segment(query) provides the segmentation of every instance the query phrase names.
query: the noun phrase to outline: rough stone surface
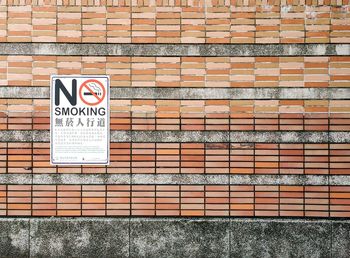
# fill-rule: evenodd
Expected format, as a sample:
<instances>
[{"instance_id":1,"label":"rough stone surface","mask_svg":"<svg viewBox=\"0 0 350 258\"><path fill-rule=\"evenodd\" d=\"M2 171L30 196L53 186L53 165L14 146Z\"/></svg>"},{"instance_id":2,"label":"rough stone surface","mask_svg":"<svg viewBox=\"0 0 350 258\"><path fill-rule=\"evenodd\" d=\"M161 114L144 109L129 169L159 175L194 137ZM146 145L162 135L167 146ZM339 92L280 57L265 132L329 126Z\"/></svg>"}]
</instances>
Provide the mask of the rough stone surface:
<instances>
[{"instance_id":1,"label":"rough stone surface","mask_svg":"<svg viewBox=\"0 0 350 258\"><path fill-rule=\"evenodd\" d=\"M114 184L130 184L130 175L126 174L33 174L33 184L55 184L53 185L60 184L82 184L87 185L91 184L95 185ZM30 181L24 184L31 184ZM1 175L0 178L1 180Z\"/></svg>"},{"instance_id":2,"label":"rough stone surface","mask_svg":"<svg viewBox=\"0 0 350 258\"><path fill-rule=\"evenodd\" d=\"M182 99L186 100L225 99L255 99L260 100L283 99L350 99L350 89L338 88L146 88L139 87L131 88L116 88L112 87L110 91L111 99ZM45 99L50 97L49 87L25 87L8 86L0 88L0 98L22 98Z\"/></svg>"},{"instance_id":3,"label":"rough stone surface","mask_svg":"<svg viewBox=\"0 0 350 258\"><path fill-rule=\"evenodd\" d=\"M230 175L230 184L235 185L328 185L328 176L324 175ZM346 180L345 182L350 183L350 180Z\"/></svg>"},{"instance_id":4,"label":"rough stone surface","mask_svg":"<svg viewBox=\"0 0 350 258\"><path fill-rule=\"evenodd\" d=\"M156 219L158 220L144 218L138 219L131 219L130 230L130 257L162 257L166 258L175 257L229 257L229 219Z\"/></svg>"},{"instance_id":5,"label":"rough stone surface","mask_svg":"<svg viewBox=\"0 0 350 258\"><path fill-rule=\"evenodd\" d=\"M130 142L131 140L131 131L112 131L111 129L110 133L110 137L111 141L120 142Z\"/></svg>"},{"instance_id":6,"label":"rough stone surface","mask_svg":"<svg viewBox=\"0 0 350 258\"><path fill-rule=\"evenodd\" d=\"M350 253L350 222L348 221L334 221L332 224L332 256L330 257L343 258L348 258Z\"/></svg>"},{"instance_id":7,"label":"rough stone surface","mask_svg":"<svg viewBox=\"0 0 350 258\"><path fill-rule=\"evenodd\" d=\"M281 218L271 219L209 218L28 218L24 219L0 218L0 243L1 257L331 257L348 258L350 251L350 222L346 220L296 219L289 219Z\"/></svg>"},{"instance_id":8,"label":"rough stone surface","mask_svg":"<svg viewBox=\"0 0 350 258\"><path fill-rule=\"evenodd\" d=\"M327 221L314 221L294 220L267 221L263 220L238 220L232 219L231 226L231 234L230 243L231 257L316 257L330 257L331 243L331 223Z\"/></svg>"},{"instance_id":9,"label":"rough stone surface","mask_svg":"<svg viewBox=\"0 0 350 258\"><path fill-rule=\"evenodd\" d=\"M229 180L228 175L223 175L217 174L219 175L197 174L132 174L132 184L174 184L178 185L179 184L183 185L190 184L197 184L201 185L206 184L229 184Z\"/></svg>"},{"instance_id":10,"label":"rough stone surface","mask_svg":"<svg viewBox=\"0 0 350 258\"><path fill-rule=\"evenodd\" d=\"M123 130L117 131L112 130L110 133L110 138L111 142L215 142L250 143L259 142L282 143L323 143L327 142L336 143L350 143L350 132L336 132L302 131L121 131ZM0 142L32 142L50 142L49 131L45 130L34 130L30 131L20 130L4 130L0 132Z\"/></svg>"},{"instance_id":11,"label":"rough stone surface","mask_svg":"<svg viewBox=\"0 0 350 258\"><path fill-rule=\"evenodd\" d=\"M217 174L0 174L0 184L21 184L25 185L36 184L45 184L49 185L64 184L102 185L109 184L113 185L124 184L161 184L203 185L207 184L212 185L225 185L229 184L236 185L329 185L350 186L350 177L339 175L262 175L258 174L252 175L239 175Z\"/></svg>"},{"instance_id":12,"label":"rough stone surface","mask_svg":"<svg viewBox=\"0 0 350 258\"><path fill-rule=\"evenodd\" d=\"M350 177L346 175L342 176L343 175L330 175L329 178L329 185L350 185Z\"/></svg>"},{"instance_id":13,"label":"rough stone surface","mask_svg":"<svg viewBox=\"0 0 350 258\"><path fill-rule=\"evenodd\" d=\"M31 142L33 139L33 131L21 130L1 130L0 133L0 142L11 142L15 141L24 142Z\"/></svg>"},{"instance_id":14,"label":"rough stone surface","mask_svg":"<svg viewBox=\"0 0 350 258\"><path fill-rule=\"evenodd\" d=\"M348 142L350 139L344 137L344 132L333 132L334 137L330 139L329 136L328 132L320 132L298 131L246 131L242 132L238 131L230 131L230 141L239 143L242 142L250 143L259 142L284 143L316 143L329 142L327 141L334 142Z\"/></svg>"},{"instance_id":15,"label":"rough stone surface","mask_svg":"<svg viewBox=\"0 0 350 258\"><path fill-rule=\"evenodd\" d=\"M60 218L58 219L49 219L31 220L31 249L30 247L31 257L129 257L129 226L128 219L110 219L106 218L100 219L83 219L85 218L73 219Z\"/></svg>"},{"instance_id":16,"label":"rough stone surface","mask_svg":"<svg viewBox=\"0 0 350 258\"><path fill-rule=\"evenodd\" d=\"M310 56L337 55L341 56L350 54L350 49L349 44L218 44L127 44L104 44L88 43L84 44L60 43L0 43L0 55L60 55L65 56L78 55L87 56L85 55L106 56L122 56L126 55L131 56L296 56Z\"/></svg>"},{"instance_id":17,"label":"rough stone surface","mask_svg":"<svg viewBox=\"0 0 350 258\"><path fill-rule=\"evenodd\" d=\"M9 219L0 219L0 257L28 257L29 251L29 219Z\"/></svg>"},{"instance_id":18,"label":"rough stone surface","mask_svg":"<svg viewBox=\"0 0 350 258\"><path fill-rule=\"evenodd\" d=\"M48 87L21 87L11 86L7 87L1 86L0 89L0 97L3 98L37 98L35 99L49 98L50 96L50 88Z\"/></svg>"},{"instance_id":19,"label":"rough stone surface","mask_svg":"<svg viewBox=\"0 0 350 258\"><path fill-rule=\"evenodd\" d=\"M348 143L350 140L350 132L329 132L329 138L330 142L331 142Z\"/></svg>"},{"instance_id":20,"label":"rough stone surface","mask_svg":"<svg viewBox=\"0 0 350 258\"><path fill-rule=\"evenodd\" d=\"M31 184L32 182L32 174L16 174L8 173L6 174L0 174L0 184L6 185L9 184ZM28 172L31 172L29 168Z\"/></svg>"}]
</instances>

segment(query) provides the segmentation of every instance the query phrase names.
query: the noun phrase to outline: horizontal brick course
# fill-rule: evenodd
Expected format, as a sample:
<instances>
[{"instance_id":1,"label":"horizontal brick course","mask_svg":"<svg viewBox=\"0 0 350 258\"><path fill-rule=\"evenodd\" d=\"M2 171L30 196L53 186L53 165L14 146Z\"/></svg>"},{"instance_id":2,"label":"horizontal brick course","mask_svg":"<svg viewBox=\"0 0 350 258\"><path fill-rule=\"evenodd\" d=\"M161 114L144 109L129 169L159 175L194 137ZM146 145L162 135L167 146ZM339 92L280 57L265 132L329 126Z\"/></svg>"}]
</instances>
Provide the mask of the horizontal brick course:
<instances>
[{"instance_id":1,"label":"horizontal brick course","mask_svg":"<svg viewBox=\"0 0 350 258\"><path fill-rule=\"evenodd\" d=\"M349 43L349 18L349 1L335 0L220 1L214 0L182 1L119 1L5 0L0 2L0 84L2 97L0 101L0 216L193 216L346 217L350 217L350 148L349 144L350 106L348 92L350 73ZM49 130L49 87L51 74L67 75L78 74L105 74L110 76L112 89L110 166L51 166L49 162L50 155Z\"/></svg>"},{"instance_id":2,"label":"horizontal brick course","mask_svg":"<svg viewBox=\"0 0 350 258\"><path fill-rule=\"evenodd\" d=\"M350 71L350 57L346 56L282 57L132 57L124 56L116 57L94 56L22 56L0 56L0 63L0 85L8 86L49 86L50 75L55 74L69 75L74 74L105 74L111 76L111 87L231 87L235 88L260 87L308 87L312 88L327 87L349 87Z\"/></svg>"},{"instance_id":3,"label":"horizontal brick course","mask_svg":"<svg viewBox=\"0 0 350 258\"><path fill-rule=\"evenodd\" d=\"M0 2L0 42L63 42L86 43L90 42L109 43L215 43L220 44L263 43L349 43L349 7L347 0L317 1L224 1L208 0L172 2L164 1L114 1L110 0L102 1L45 1L39 0L31 1L9 0Z\"/></svg>"},{"instance_id":4,"label":"horizontal brick course","mask_svg":"<svg viewBox=\"0 0 350 258\"><path fill-rule=\"evenodd\" d=\"M255 131L347 131L350 123L350 101L346 100L123 100L113 99L111 103L111 130L197 130L202 131L206 130ZM45 99L0 99L0 130L48 130L50 125L49 100Z\"/></svg>"},{"instance_id":5,"label":"horizontal brick course","mask_svg":"<svg viewBox=\"0 0 350 258\"><path fill-rule=\"evenodd\" d=\"M350 144L336 144L322 143L318 144L286 143L252 143L248 144L242 143L134 143L111 143L110 166L50 166L49 159L50 147L49 143L14 143L0 143L0 173L13 173L30 174L50 173L103 174L107 173L118 174L247 174L273 174L290 175L294 174L317 175L350 175Z\"/></svg>"},{"instance_id":6,"label":"horizontal brick course","mask_svg":"<svg viewBox=\"0 0 350 258\"><path fill-rule=\"evenodd\" d=\"M240 185L114 185L31 185L26 186L20 185L0 185L0 216L130 216L246 216L268 216L272 217L279 216L302 217L349 217L350 188L346 186L318 186Z\"/></svg>"}]
</instances>

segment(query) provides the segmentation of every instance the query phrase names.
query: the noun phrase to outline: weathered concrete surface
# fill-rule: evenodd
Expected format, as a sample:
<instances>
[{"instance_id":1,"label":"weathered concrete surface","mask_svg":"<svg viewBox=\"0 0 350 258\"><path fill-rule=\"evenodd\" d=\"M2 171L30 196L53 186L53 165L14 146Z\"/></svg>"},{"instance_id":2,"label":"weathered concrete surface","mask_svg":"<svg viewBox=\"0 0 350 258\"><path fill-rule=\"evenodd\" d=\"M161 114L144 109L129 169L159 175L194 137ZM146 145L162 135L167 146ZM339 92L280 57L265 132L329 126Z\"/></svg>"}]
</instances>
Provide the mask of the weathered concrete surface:
<instances>
[{"instance_id":1,"label":"weathered concrete surface","mask_svg":"<svg viewBox=\"0 0 350 258\"><path fill-rule=\"evenodd\" d=\"M329 185L329 177L331 176L325 175L230 175L230 184L235 185ZM340 180L334 180L335 186L342 183L347 185L350 184L350 178L341 178L345 181L340 182ZM339 176L333 176L336 178Z\"/></svg>"},{"instance_id":2,"label":"weathered concrete surface","mask_svg":"<svg viewBox=\"0 0 350 258\"><path fill-rule=\"evenodd\" d=\"M179 185L179 184L183 185L190 184L200 185L207 184L229 184L229 176L224 174L167 174L132 174L132 178L131 180L132 184L174 184Z\"/></svg>"},{"instance_id":3,"label":"weathered concrete surface","mask_svg":"<svg viewBox=\"0 0 350 258\"><path fill-rule=\"evenodd\" d=\"M230 223L228 219L166 219L132 218L130 224L130 257L162 257L166 258L175 257L211 257L215 258L224 257L229 257L229 233Z\"/></svg>"},{"instance_id":4,"label":"weathered concrete surface","mask_svg":"<svg viewBox=\"0 0 350 258\"><path fill-rule=\"evenodd\" d=\"M301 219L286 219L280 218L270 219L210 218L28 218L24 219L10 218L0 218L0 257L162 257L331 257L348 258L350 251L350 224L349 220Z\"/></svg>"},{"instance_id":5,"label":"weathered concrete surface","mask_svg":"<svg viewBox=\"0 0 350 258\"><path fill-rule=\"evenodd\" d=\"M332 257L341 258L348 258L350 255L350 220L345 220L347 221L336 221L332 223Z\"/></svg>"},{"instance_id":6,"label":"weathered concrete surface","mask_svg":"<svg viewBox=\"0 0 350 258\"><path fill-rule=\"evenodd\" d=\"M230 232L231 232L230 246L231 248L231 257L309 257L331 257L331 246L332 242L331 233L331 223L327 221L284 220L266 221L267 220L246 219L238 220L232 219Z\"/></svg>"},{"instance_id":7,"label":"weathered concrete surface","mask_svg":"<svg viewBox=\"0 0 350 258\"><path fill-rule=\"evenodd\" d=\"M14 219L0 218L0 257L29 257L29 219Z\"/></svg>"},{"instance_id":8,"label":"weathered concrete surface","mask_svg":"<svg viewBox=\"0 0 350 258\"><path fill-rule=\"evenodd\" d=\"M177 99L189 100L224 99L245 100L254 99L258 100L285 99L350 99L350 88L344 88L275 88L205 88L156 88L142 87L128 88L122 87L120 88L111 88L110 93L111 99L166 99L170 100ZM0 87L0 98L21 98L44 99L50 98L49 84L47 87L28 87L8 86Z\"/></svg>"},{"instance_id":9,"label":"weathered concrete surface","mask_svg":"<svg viewBox=\"0 0 350 258\"><path fill-rule=\"evenodd\" d=\"M80 55L85 56L89 55L100 56L310 56L337 55L341 56L350 54L350 44L104 44L88 43L84 44L66 43L0 43L0 55L58 55L65 56Z\"/></svg>"},{"instance_id":10,"label":"weathered concrete surface","mask_svg":"<svg viewBox=\"0 0 350 258\"><path fill-rule=\"evenodd\" d=\"M91 184L95 185L116 184L130 184L131 180L130 179L131 175L127 174L33 174L33 184L51 184L55 185L66 184L87 184L87 185ZM0 183L1 181L1 174L0 176Z\"/></svg>"},{"instance_id":11,"label":"weathered concrete surface","mask_svg":"<svg viewBox=\"0 0 350 258\"><path fill-rule=\"evenodd\" d=\"M110 133L110 138L111 142L209 142L207 143L214 142L248 143L252 143L256 142L261 143L326 143L350 143L350 132L304 131L164 131L116 131L112 130ZM50 138L49 131L45 130L2 130L0 133L0 142L49 142Z\"/></svg>"},{"instance_id":12,"label":"weathered concrete surface","mask_svg":"<svg viewBox=\"0 0 350 258\"><path fill-rule=\"evenodd\" d=\"M329 185L350 186L350 177L339 175L266 175L260 174L246 175L211 174L125 174L71 174L67 173L63 174L5 174L0 174L0 184L18 184L29 185L33 184L58 185L64 184L65 185L77 184L88 185L115 185L124 184L177 185L229 185L227 184L236 185Z\"/></svg>"},{"instance_id":13,"label":"weathered concrete surface","mask_svg":"<svg viewBox=\"0 0 350 258\"><path fill-rule=\"evenodd\" d=\"M61 219L31 219L30 236L31 241L30 256L33 257L129 257L129 219L93 219L95 218L87 219L84 218L74 219L59 218Z\"/></svg>"}]
</instances>

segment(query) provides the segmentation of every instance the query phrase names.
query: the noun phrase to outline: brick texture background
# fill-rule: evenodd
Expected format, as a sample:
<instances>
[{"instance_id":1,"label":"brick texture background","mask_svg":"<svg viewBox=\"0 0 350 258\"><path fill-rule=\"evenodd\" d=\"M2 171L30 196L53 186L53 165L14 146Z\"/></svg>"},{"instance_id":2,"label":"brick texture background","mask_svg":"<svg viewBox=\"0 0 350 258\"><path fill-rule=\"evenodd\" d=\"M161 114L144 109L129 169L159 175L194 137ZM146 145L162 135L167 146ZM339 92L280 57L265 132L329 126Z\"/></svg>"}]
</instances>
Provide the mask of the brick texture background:
<instances>
[{"instance_id":1,"label":"brick texture background","mask_svg":"<svg viewBox=\"0 0 350 258\"><path fill-rule=\"evenodd\" d=\"M69 42L130 43L276 43L349 43L349 21L350 17L348 0L261 0L257 1L245 0L157 0L133 1L127 0L22 0L1 0L0 5L0 42Z\"/></svg>"},{"instance_id":2,"label":"brick texture background","mask_svg":"<svg viewBox=\"0 0 350 258\"><path fill-rule=\"evenodd\" d=\"M115 57L93 56L30 56L15 55L11 56L0 56L0 86L44 86L49 87L50 75L55 74L69 75L73 74L108 74L111 78L111 87L235 87L318 87L349 87L350 73L350 57L346 56L283 57L133 57L121 56Z\"/></svg>"},{"instance_id":3,"label":"brick texture background","mask_svg":"<svg viewBox=\"0 0 350 258\"><path fill-rule=\"evenodd\" d=\"M230 186L220 185L112 185L36 185L31 186L17 185L0 185L0 216L9 216L130 216L249 216L285 216L300 217L304 216L313 217L350 217L350 186L281 186L261 185L257 186L251 185Z\"/></svg>"},{"instance_id":4,"label":"brick texture background","mask_svg":"<svg viewBox=\"0 0 350 258\"><path fill-rule=\"evenodd\" d=\"M216 44L327 43L350 43L350 6L348 0L273 0L269 1L233 0L154 1L104 0L99 1L81 0L0 0L0 42L137 43L212 43ZM199 184L195 185L119 184L90 185L0 184L0 216L280 216L309 217L350 217L350 187L330 185L243 185ZM217 87L273 88L277 87L304 88L350 87L350 56L228 57L181 57L103 56L1 55L0 60L0 87L49 87L51 74L106 74L111 76L111 87L135 88L140 87L206 88ZM350 175L350 143L223 143L177 142L167 143L111 142L111 162L109 166L51 166L49 162L50 144L46 142L12 142L0 141L0 174L140 174L202 174L235 175L257 174L262 175ZM111 130L240 131L350 131L350 100L321 99L263 100L252 99L188 100L111 99ZM23 98L0 98L0 130L49 130L49 99Z\"/></svg>"}]
</instances>

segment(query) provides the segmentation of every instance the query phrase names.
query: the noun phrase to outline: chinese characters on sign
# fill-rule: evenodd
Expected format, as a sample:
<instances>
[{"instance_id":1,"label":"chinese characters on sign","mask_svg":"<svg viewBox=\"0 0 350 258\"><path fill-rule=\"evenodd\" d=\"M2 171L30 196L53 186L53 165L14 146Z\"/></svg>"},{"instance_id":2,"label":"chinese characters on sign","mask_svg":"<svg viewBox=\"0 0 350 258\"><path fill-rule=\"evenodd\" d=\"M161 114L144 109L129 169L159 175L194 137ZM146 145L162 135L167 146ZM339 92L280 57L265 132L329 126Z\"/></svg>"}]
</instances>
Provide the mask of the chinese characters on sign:
<instances>
[{"instance_id":1,"label":"chinese characters on sign","mask_svg":"<svg viewBox=\"0 0 350 258\"><path fill-rule=\"evenodd\" d=\"M75 165L90 164L109 164L109 76L61 76L55 75L51 77L51 101L50 105L51 109L50 123L51 135L51 163L55 165L60 164L71 164Z\"/></svg>"}]
</instances>

